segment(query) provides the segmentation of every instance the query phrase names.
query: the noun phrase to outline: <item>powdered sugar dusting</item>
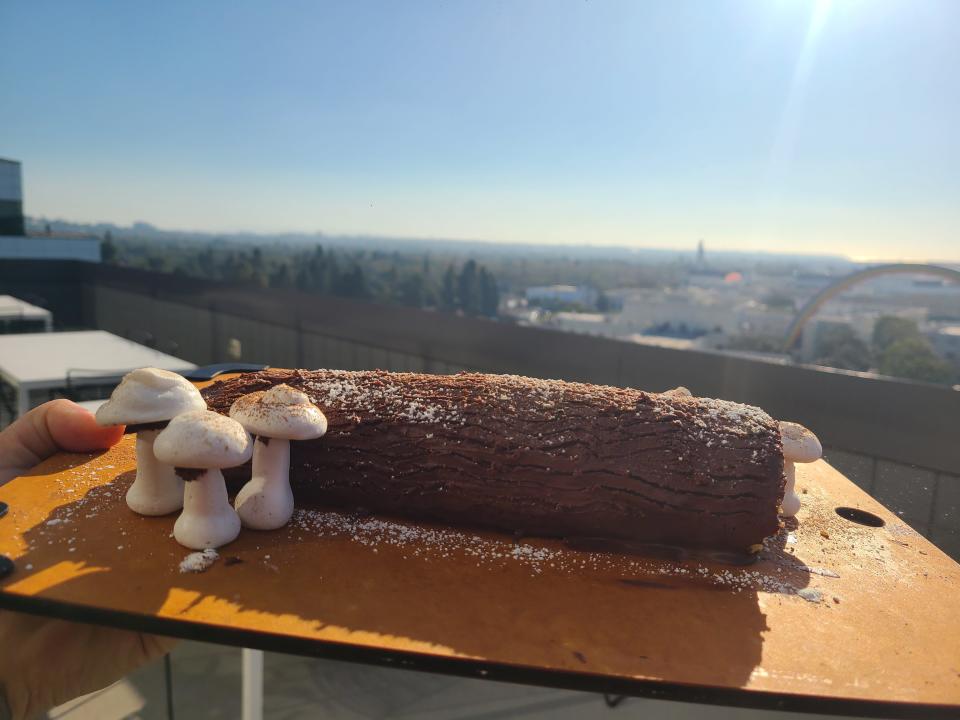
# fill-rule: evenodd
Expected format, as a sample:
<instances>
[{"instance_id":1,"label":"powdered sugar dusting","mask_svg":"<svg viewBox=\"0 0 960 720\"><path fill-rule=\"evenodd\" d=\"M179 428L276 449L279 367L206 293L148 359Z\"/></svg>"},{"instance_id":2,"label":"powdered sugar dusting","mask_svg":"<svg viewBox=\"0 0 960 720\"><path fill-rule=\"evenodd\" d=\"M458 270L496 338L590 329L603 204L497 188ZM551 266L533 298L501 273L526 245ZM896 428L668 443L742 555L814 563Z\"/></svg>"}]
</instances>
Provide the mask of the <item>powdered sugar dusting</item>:
<instances>
[{"instance_id":1,"label":"powdered sugar dusting","mask_svg":"<svg viewBox=\"0 0 960 720\"><path fill-rule=\"evenodd\" d=\"M375 414L383 419L418 424L438 424L451 427L464 425L465 421L453 402L443 398L431 398L419 396L415 388L404 388L401 384L384 382L384 374L365 371L338 371L328 373L328 377L311 379L303 383L303 388L314 403L344 414L365 413Z\"/></svg>"},{"instance_id":2,"label":"powdered sugar dusting","mask_svg":"<svg viewBox=\"0 0 960 720\"><path fill-rule=\"evenodd\" d=\"M771 430L776 424L769 415L759 408L730 401L718 399L695 398L701 413L707 418L717 421L724 422L724 430L737 436L757 435Z\"/></svg>"},{"instance_id":3,"label":"powdered sugar dusting","mask_svg":"<svg viewBox=\"0 0 960 720\"><path fill-rule=\"evenodd\" d=\"M765 412L756 407L718 399L714 399L704 402L706 412L713 415L720 413L736 425L734 430L738 429L745 434L756 434L762 432L771 424L772 420Z\"/></svg>"},{"instance_id":4,"label":"powdered sugar dusting","mask_svg":"<svg viewBox=\"0 0 960 720\"><path fill-rule=\"evenodd\" d=\"M269 387L271 383L284 382L301 389L331 420L331 435L346 435L359 424L421 425L458 432L465 428L484 433L487 417L509 416L517 421L510 426L531 423L523 432L536 431L536 425L556 426L558 420L566 420L571 432L549 439L563 456L567 445L584 441L580 428L601 418L602 424L620 416L627 427L648 422L684 429L705 448L756 451L752 459L759 464L780 439L777 423L759 408L728 401L699 398L675 391L659 394L618 387L508 375L461 373L450 376L374 371L345 371L341 370L285 371L264 371L260 377L247 376L249 387ZM228 383L221 388L220 403L235 399L234 394L244 392L247 386ZM504 441L516 441L523 450L522 437L505 437ZM208 401L217 399L214 393L206 392Z\"/></svg>"},{"instance_id":5,"label":"powdered sugar dusting","mask_svg":"<svg viewBox=\"0 0 960 720\"><path fill-rule=\"evenodd\" d=\"M479 567L494 568L505 563L520 563L529 569L533 577L548 571L566 573L589 571L616 575L628 583L644 577L670 578L722 587L734 593L759 591L800 597L809 601L819 596L811 592L801 593L807 583L793 583L789 578L790 570L809 570L804 567L776 567L757 569L750 567L714 566L693 561L673 562L613 553L587 552L529 542L515 542L458 530L409 524L376 517L361 517L326 511L297 509L291 521L291 529L322 537L349 537L351 541L370 548L375 552L386 547L400 549L406 559L417 559L428 562L462 558ZM818 575L831 577L836 575L819 569ZM818 569L809 569L812 575Z\"/></svg>"},{"instance_id":6,"label":"powdered sugar dusting","mask_svg":"<svg viewBox=\"0 0 960 720\"><path fill-rule=\"evenodd\" d=\"M499 541L451 529L426 527L396 522L374 517L360 517L331 512L301 509L296 511L289 526L320 536L349 536L353 542L375 549L391 546L409 551L409 556L439 559L445 559L463 554L480 565L507 559L519 560L530 566L534 573L542 572L543 564L559 556L559 551L525 544L512 545L506 541Z\"/></svg>"},{"instance_id":7,"label":"powdered sugar dusting","mask_svg":"<svg viewBox=\"0 0 960 720\"><path fill-rule=\"evenodd\" d=\"M203 572L213 565L220 557L215 549L209 548L202 551L188 554L179 564L179 571L182 573L194 573Z\"/></svg>"}]
</instances>

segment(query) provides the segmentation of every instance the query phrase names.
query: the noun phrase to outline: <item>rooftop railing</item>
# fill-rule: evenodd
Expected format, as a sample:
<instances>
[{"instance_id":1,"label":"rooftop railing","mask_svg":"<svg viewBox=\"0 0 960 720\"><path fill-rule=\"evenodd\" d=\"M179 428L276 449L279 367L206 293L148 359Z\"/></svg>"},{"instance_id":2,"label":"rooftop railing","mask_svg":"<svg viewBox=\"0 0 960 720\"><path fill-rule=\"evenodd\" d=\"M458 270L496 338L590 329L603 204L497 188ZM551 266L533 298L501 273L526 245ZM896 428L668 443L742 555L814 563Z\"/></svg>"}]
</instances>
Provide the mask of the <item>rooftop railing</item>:
<instances>
[{"instance_id":1,"label":"rooftop railing","mask_svg":"<svg viewBox=\"0 0 960 720\"><path fill-rule=\"evenodd\" d=\"M45 299L60 323L104 329L200 364L239 359L286 367L401 370L440 373L474 370L599 383L659 391L682 385L698 395L719 397L760 406L775 417L797 421L812 428L826 445L826 459L955 558L960 556L960 443L956 442L956 419L960 417L960 393L950 388L814 367L766 362L720 354L649 346L447 314L278 290L260 290L123 268L76 263L22 262L7 262L0 272L3 291L23 297L16 288Z\"/></svg>"}]
</instances>

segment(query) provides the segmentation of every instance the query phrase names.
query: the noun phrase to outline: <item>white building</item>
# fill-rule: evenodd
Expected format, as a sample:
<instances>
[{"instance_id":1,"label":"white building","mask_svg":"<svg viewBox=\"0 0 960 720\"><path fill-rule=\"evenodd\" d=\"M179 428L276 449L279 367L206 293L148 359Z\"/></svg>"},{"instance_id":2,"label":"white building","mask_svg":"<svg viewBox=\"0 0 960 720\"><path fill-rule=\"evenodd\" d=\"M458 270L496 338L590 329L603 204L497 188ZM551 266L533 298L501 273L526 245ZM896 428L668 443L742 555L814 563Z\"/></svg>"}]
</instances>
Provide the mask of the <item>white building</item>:
<instances>
[{"instance_id":1,"label":"white building","mask_svg":"<svg viewBox=\"0 0 960 720\"><path fill-rule=\"evenodd\" d=\"M0 336L0 428L30 409L52 399L65 397L78 401L92 401L106 399L125 373L141 367L155 367L180 372L195 369L194 364L138 344L104 331L77 331L77 332L17 334Z\"/></svg>"},{"instance_id":2,"label":"white building","mask_svg":"<svg viewBox=\"0 0 960 720\"><path fill-rule=\"evenodd\" d=\"M936 353L956 366L960 368L960 326L946 326L927 333L927 337L931 343Z\"/></svg>"},{"instance_id":3,"label":"white building","mask_svg":"<svg viewBox=\"0 0 960 720\"><path fill-rule=\"evenodd\" d=\"M77 260L91 262L101 262L101 250L99 238L91 237L26 236L25 232L21 170L21 164L17 161L0 158L0 259L63 260Z\"/></svg>"},{"instance_id":4,"label":"white building","mask_svg":"<svg viewBox=\"0 0 960 720\"><path fill-rule=\"evenodd\" d=\"M679 290L640 290L624 298L623 308L616 321L624 327L624 334L638 333L667 326L674 332L704 333L715 331L718 327L723 332L736 333L736 321L731 300L712 290L692 287Z\"/></svg>"},{"instance_id":5,"label":"white building","mask_svg":"<svg viewBox=\"0 0 960 720\"><path fill-rule=\"evenodd\" d=\"M736 307L734 311L737 325L737 334L746 336L765 337L784 337L795 316L794 312L784 309L771 309L760 303L751 300Z\"/></svg>"},{"instance_id":6,"label":"white building","mask_svg":"<svg viewBox=\"0 0 960 720\"><path fill-rule=\"evenodd\" d=\"M619 333L616 325L610 322L610 317L600 313L557 312L546 314L545 319L542 323L544 326L553 327L567 332L571 332L609 337L617 337Z\"/></svg>"},{"instance_id":7,"label":"white building","mask_svg":"<svg viewBox=\"0 0 960 720\"><path fill-rule=\"evenodd\" d=\"M586 286L556 285L549 286L535 286L526 289L525 295L528 302L550 302L561 303L591 307L596 304L599 295L596 289Z\"/></svg>"},{"instance_id":8,"label":"white building","mask_svg":"<svg viewBox=\"0 0 960 720\"><path fill-rule=\"evenodd\" d=\"M52 331L52 313L48 310L31 304L10 295L0 295L0 334L23 333L42 331L48 332Z\"/></svg>"}]
</instances>

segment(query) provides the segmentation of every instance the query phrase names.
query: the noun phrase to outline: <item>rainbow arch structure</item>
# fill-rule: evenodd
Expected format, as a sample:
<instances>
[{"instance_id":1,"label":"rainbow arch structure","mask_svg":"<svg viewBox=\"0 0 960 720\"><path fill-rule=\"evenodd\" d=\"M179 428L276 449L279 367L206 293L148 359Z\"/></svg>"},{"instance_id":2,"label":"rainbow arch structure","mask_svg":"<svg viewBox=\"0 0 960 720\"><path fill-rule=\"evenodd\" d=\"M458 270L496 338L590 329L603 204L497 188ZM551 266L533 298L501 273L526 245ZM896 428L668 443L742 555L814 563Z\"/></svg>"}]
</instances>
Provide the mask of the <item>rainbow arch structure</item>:
<instances>
[{"instance_id":1,"label":"rainbow arch structure","mask_svg":"<svg viewBox=\"0 0 960 720\"><path fill-rule=\"evenodd\" d=\"M859 283L879 276L895 274L916 274L936 276L960 284L960 271L941 266L922 264L900 263L875 266L855 272L838 280L825 288L807 302L796 316L786 332L784 343L784 351L789 352L797 342L805 325L827 301Z\"/></svg>"}]
</instances>

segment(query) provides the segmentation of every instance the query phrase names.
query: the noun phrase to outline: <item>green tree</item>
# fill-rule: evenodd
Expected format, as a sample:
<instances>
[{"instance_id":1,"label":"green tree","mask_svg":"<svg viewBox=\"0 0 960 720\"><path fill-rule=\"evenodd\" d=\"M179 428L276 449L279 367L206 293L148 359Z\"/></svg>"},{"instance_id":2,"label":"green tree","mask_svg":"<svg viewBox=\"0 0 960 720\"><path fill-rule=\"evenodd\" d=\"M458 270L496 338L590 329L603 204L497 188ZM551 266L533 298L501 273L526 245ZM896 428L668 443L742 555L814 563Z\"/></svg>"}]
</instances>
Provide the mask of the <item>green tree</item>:
<instances>
[{"instance_id":1,"label":"green tree","mask_svg":"<svg viewBox=\"0 0 960 720\"><path fill-rule=\"evenodd\" d=\"M327 291L326 257L321 246L317 245L311 253L301 253L296 256L293 261L298 267L296 274L296 286L304 291L321 293Z\"/></svg>"},{"instance_id":2,"label":"green tree","mask_svg":"<svg viewBox=\"0 0 960 720\"><path fill-rule=\"evenodd\" d=\"M398 271L396 261L393 262L382 274L382 278L384 282L388 287L392 287L397 283Z\"/></svg>"},{"instance_id":3,"label":"green tree","mask_svg":"<svg viewBox=\"0 0 960 720\"><path fill-rule=\"evenodd\" d=\"M763 336L755 336L737 335L729 338L726 344L727 349L771 353L778 353L782 351L782 338Z\"/></svg>"},{"instance_id":4,"label":"green tree","mask_svg":"<svg viewBox=\"0 0 960 720\"><path fill-rule=\"evenodd\" d=\"M605 313L609 312L612 308L612 304L608 295L601 290L598 294L596 304L596 308L598 312Z\"/></svg>"},{"instance_id":5,"label":"green tree","mask_svg":"<svg viewBox=\"0 0 960 720\"><path fill-rule=\"evenodd\" d=\"M436 308L440 306L438 290L434 282L433 283L428 277L425 282L423 307Z\"/></svg>"},{"instance_id":6,"label":"green tree","mask_svg":"<svg viewBox=\"0 0 960 720\"><path fill-rule=\"evenodd\" d=\"M117 259L117 247L113 240L110 231L107 231L104 239L101 243L101 257L104 264L115 264Z\"/></svg>"},{"instance_id":7,"label":"green tree","mask_svg":"<svg viewBox=\"0 0 960 720\"><path fill-rule=\"evenodd\" d=\"M879 370L884 374L914 380L936 383L951 384L955 379L956 375L950 363L936 354L927 340L919 335L915 337L908 337L893 341L880 355Z\"/></svg>"},{"instance_id":8,"label":"green tree","mask_svg":"<svg viewBox=\"0 0 960 720\"><path fill-rule=\"evenodd\" d=\"M479 314L480 310L480 287L478 273L477 263L471 259L466 262L461 270L457 282L457 289L460 308L467 314Z\"/></svg>"},{"instance_id":9,"label":"green tree","mask_svg":"<svg viewBox=\"0 0 960 720\"><path fill-rule=\"evenodd\" d=\"M451 311L457 308L457 288L456 274L453 265L449 265L444 273L440 299L442 309Z\"/></svg>"},{"instance_id":10,"label":"green tree","mask_svg":"<svg viewBox=\"0 0 960 720\"><path fill-rule=\"evenodd\" d=\"M285 261L279 262L270 276L270 286L278 288L288 288L294 286L293 278L289 264Z\"/></svg>"},{"instance_id":11,"label":"green tree","mask_svg":"<svg viewBox=\"0 0 960 720\"><path fill-rule=\"evenodd\" d=\"M424 307L426 296L426 285L423 276L419 273L414 273L405 278L400 284L398 290L398 299L403 304L412 307Z\"/></svg>"},{"instance_id":12,"label":"green tree","mask_svg":"<svg viewBox=\"0 0 960 720\"><path fill-rule=\"evenodd\" d=\"M340 276L336 285L336 294L343 297L362 299L370 297L370 291L363 268L358 264L354 264L351 269Z\"/></svg>"},{"instance_id":13,"label":"green tree","mask_svg":"<svg viewBox=\"0 0 960 720\"><path fill-rule=\"evenodd\" d=\"M199 275L205 278L214 279L218 277L216 270L216 260L213 252L211 248L207 247L202 250L197 254L195 267Z\"/></svg>"},{"instance_id":14,"label":"green tree","mask_svg":"<svg viewBox=\"0 0 960 720\"><path fill-rule=\"evenodd\" d=\"M815 361L818 364L841 369L864 371L869 369L871 362L871 355L870 350L866 343L858 337L850 327L845 325L837 325L824 328L820 333L817 344L817 357Z\"/></svg>"},{"instance_id":15,"label":"green tree","mask_svg":"<svg viewBox=\"0 0 960 720\"><path fill-rule=\"evenodd\" d=\"M763 304L769 308L779 308L793 310L795 306L793 298L782 292L774 290L762 299Z\"/></svg>"},{"instance_id":16,"label":"green tree","mask_svg":"<svg viewBox=\"0 0 960 720\"><path fill-rule=\"evenodd\" d=\"M905 318L893 316L883 316L878 319L873 327L872 342L875 352L882 354L892 345L901 340L913 339L923 339L916 324L914 321Z\"/></svg>"},{"instance_id":17,"label":"green tree","mask_svg":"<svg viewBox=\"0 0 960 720\"><path fill-rule=\"evenodd\" d=\"M323 265L318 285L322 292L336 294L340 281L340 276L339 263L335 254L331 252L327 256Z\"/></svg>"},{"instance_id":18,"label":"green tree","mask_svg":"<svg viewBox=\"0 0 960 720\"><path fill-rule=\"evenodd\" d=\"M496 281L493 276L485 267L481 267L479 273L480 314L489 317L497 317L499 306L499 292Z\"/></svg>"}]
</instances>

